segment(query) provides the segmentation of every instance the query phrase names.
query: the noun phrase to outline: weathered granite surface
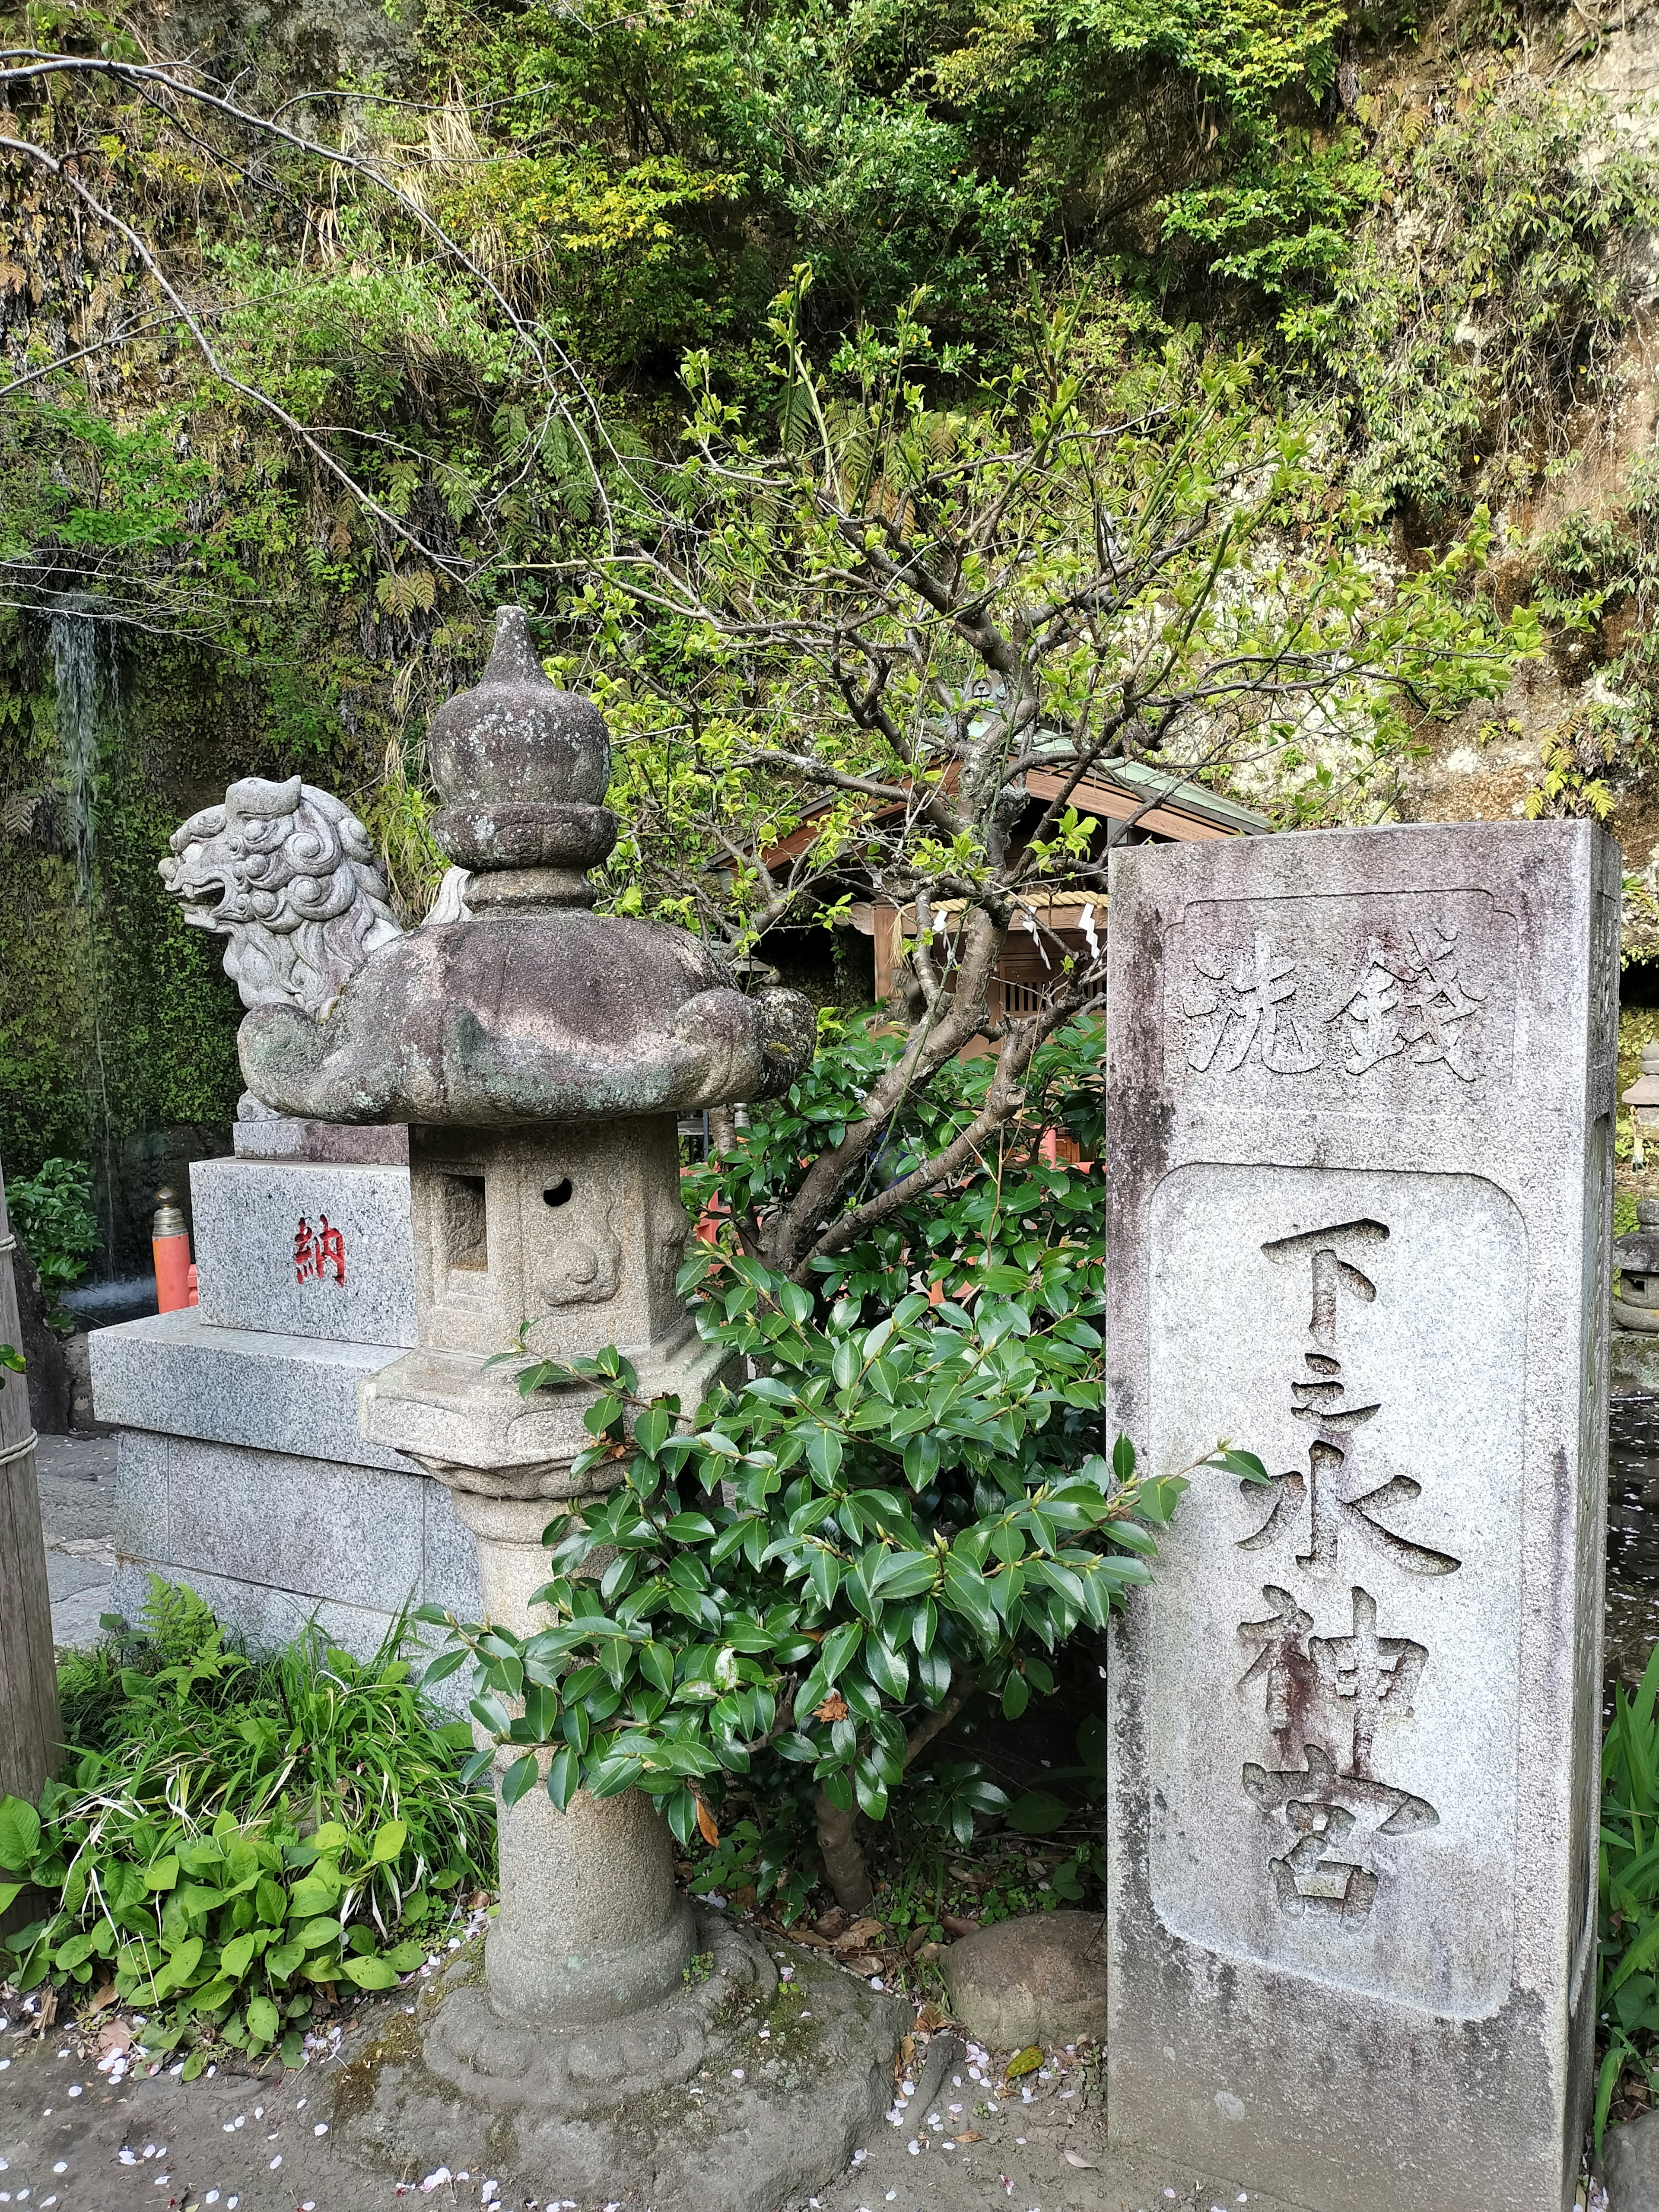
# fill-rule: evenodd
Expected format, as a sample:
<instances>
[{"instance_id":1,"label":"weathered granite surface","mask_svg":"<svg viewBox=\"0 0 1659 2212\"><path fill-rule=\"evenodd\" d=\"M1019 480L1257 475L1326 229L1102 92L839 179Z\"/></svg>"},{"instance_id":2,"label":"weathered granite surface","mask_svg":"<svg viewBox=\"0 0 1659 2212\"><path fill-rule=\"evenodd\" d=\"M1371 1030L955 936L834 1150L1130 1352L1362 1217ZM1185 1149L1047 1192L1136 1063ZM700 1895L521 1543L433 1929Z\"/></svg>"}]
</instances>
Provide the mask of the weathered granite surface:
<instances>
[{"instance_id":1,"label":"weathered granite surface","mask_svg":"<svg viewBox=\"0 0 1659 2212\"><path fill-rule=\"evenodd\" d=\"M1612 1396L1659 1395L1659 1335L1650 1332L1624 1329L1615 1326L1610 1334L1609 1386Z\"/></svg>"},{"instance_id":2,"label":"weathered granite surface","mask_svg":"<svg viewBox=\"0 0 1659 2212\"><path fill-rule=\"evenodd\" d=\"M300 1120L264 1112L256 1117L239 1117L233 1128L234 1150L238 1158L297 1160L407 1166L410 1155L407 1127L397 1124L355 1125Z\"/></svg>"},{"instance_id":3,"label":"weathered granite surface","mask_svg":"<svg viewBox=\"0 0 1659 2212\"><path fill-rule=\"evenodd\" d=\"M1607 2212L1659 2212L1659 2112L1650 2112L1608 2131L1604 2142L1602 2164L1607 2197Z\"/></svg>"},{"instance_id":4,"label":"weathered granite surface","mask_svg":"<svg viewBox=\"0 0 1659 2212\"><path fill-rule=\"evenodd\" d=\"M94 1330L89 1338L93 1383L99 1419L112 1425L290 1454L301 1445L310 1456L327 1462L420 1474L411 1459L362 1438L357 1422L358 1385L397 1357L396 1346L348 1343L215 1326L202 1320L196 1308Z\"/></svg>"},{"instance_id":5,"label":"weathered granite surface","mask_svg":"<svg viewBox=\"0 0 1659 2212\"><path fill-rule=\"evenodd\" d=\"M522 609L499 610L495 650L477 686L451 699L433 720L429 764L445 804L434 830L451 861L470 870L466 916L385 940L325 1006L295 992L252 1006L238 1036L244 1077L259 1099L285 1115L337 1121L409 1121L479 1128L517 1122L598 1122L781 1093L811 1056L816 1015L799 994L774 990L746 996L713 945L667 925L593 915L587 873L615 843L617 820L601 804L611 766L605 726L591 702L555 690L537 663Z\"/></svg>"},{"instance_id":6,"label":"weathered granite surface","mask_svg":"<svg viewBox=\"0 0 1659 2212\"><path fill-rule=\"evenodd\" d=\"M1116 1417L1155 1474L1189 1468L1224 1436L1264 1458L1270 1487L1202 1472L1113 1639L1109 1687L1109 2125L1114 2142L1158 2149L1328 2212L1476 2212L1571 2201L1590 2083L1619 865L1616 848L1586 823L1424 826L1121 853L1112 869L1110 1334Z\"/></svg>"},{"instance_id":7,"label":"weathered granite surface","mask_svg":"<svg viewBox=\"0 0 1659 2212\"><path fill-rule=\"evenodd\" d=\"M672 1115L619 1121L606 1129L580 1123L507 1131L417 1129L413 1133L410 1188L421 1343L494 1355L515 1341L521 1322L532 1322L528 1346L569 1357L611 1345L643 1346L684 1327L684 1309L673 1287L693 1227L680 1197L680 1164L677 1124Z\"/></svg>"},{"instance_id":8,"label":"weathered granite surface","mask_svg":"<svg viewBox=\"0 0 1659 2212\"><path fill-rule=\"evenodd\" d=\"M168 857L158 863L165 890L179 902L186 924L228 937L223 969L236 984L245 1006L282 1005L320 1013L370 955L403 933L387 902L387 888L363 825L342 801L294 776L280 782L249 776L228 786L223 802L200 811L173 833Z\"/></svg>"},{"instance_id":9,"label":"weathered granite surface","mask_svg":"<svg viewBox=\"0 0 1659 2212\"><path fill-rule=\"evenodd\" d=\"M1107 1963L1104 1922L1100 1914L1059 1909L1027 1914L982 1928L949 1946L940 1966L950 1995L951 2016L988 2048L999 2051L1104 2041L1107 2025Z\"/></svg>"},{"instance_id":10,"label":"weathered granite surface","mask_svg":"<svg viewBox=\"0 0 1659 2212\"><path fill-rule=\"evenodd\" d=\"M443 1485L424 1475L128 1428L119 1436L112 1606L132 1619L143 1603L150 1574L187 1583L214 1606L226 1624L259 1646L285 1643L313 1615L331 1639L362 1656L377 1648L399 1610L430 1601L475 1619L480 1604L475 1545ZM464 1672L441 1686L438 1694L457 1711L465 1711L468 1679Z\"/></svg>"},{"instance_id":11,"label":"weathered granite surface","mask_svg":"<svg viewBox=\"0 0 1659 2212\"><path fill-rule=\"evenodd\" d=\"M776 2212L829 2184L871 2133L892 2092L890 2055L909 2021L911 2007L823 1959L761 1940L702 1910L695 1931L696 1972L655 2004L598 2027L504 2017L485 1996L477 1955L465 1951L420 1989L408 2028L394 2021L372 2046L332 2075L332 2124L345 2145L390 2172L445 2166L499 2177L502 2203L532 2202L556 2187L585 2205L624 2201L665 2212Z\"/></svg>"},{"instance_id":12,"label":"weathered granite surface","mask_svg":"<svg viewBox=\"0 0 1659 2212\"><path fill-rule=\"evenodd\" d=\"M410 1347L417 1341L409 1170L400 1166L267 1161L241 1158L198 1162L191 1173L201 1321L226 1328L394 1347Z\"/></svg>"},{"instance_id":13,"label":"weathered granite surface","mask_svg":"<svg viewBox=\"0 0 1659 2212\"><path fill-rule=\"evenodd\" d=\"M643 1389L671 1390L690 1414L721 1355L701 1344L674 1289L690 1226L681 1201L676 1114L686 1107L777 1095L811 1059L816 1016L796 994L744 994L713 946L672 927L593 915L588 872L614 844L605 726L590 702L553 690L535 659L522 610L502 609L484 678L434 719L429 763L446 805L434 828L451 861L469 872L464 911L381 944L325 1004L295 989L250 1006L239 1041L249 1089L269 1108L299 1120L410 1124L416 1349L359 1375L366 1449L408 1452L453 1487L456 1514L474 1535L483 1617L522 1637L544 1619L531 1595L546 1581L545 1500L606 1486L603 1472L574 1478L592 1386L563 1383L523 1400L499 1357L515 1341L556 1360L617 1346L636 1364ZM762 1944L729 1929L699 1929L673 1881L673 1844L654 1800L641 1790L598 1799L579 1790L562 1812L538 1787L508 1807L500 1795L517 1747L495 1751L502 1899L478 1976L459 1966L343 2120L362 2144L398 2165L450 2139L532 2184L680 2208L743 2205L759 2212L830 2176L881 2104L906 2008L840 1978L762 2042L759 2019L781 1978ZM251 1508L231 1564L292 1555L313 1581L331 1574L349 1535L354 1571L407 1580L420 1568L398 1480L354 1472L343 1534L289 1527L287 1504ZM756 2081L714 2143L686 2125L693 2076L742 2082L750 2069L723 2065L753 2029ZM270 1172L263 1209L287 1229L298 1168ZM292 1331L295 1293L284 1283L258 1309ZM300 1512L328 1517L314 1478L290 1483ZM189 1541L190 1510L168 1486L169 1541ZM809 2029L784 2065L787 2028Z\"/></svg>"}]
</instances>

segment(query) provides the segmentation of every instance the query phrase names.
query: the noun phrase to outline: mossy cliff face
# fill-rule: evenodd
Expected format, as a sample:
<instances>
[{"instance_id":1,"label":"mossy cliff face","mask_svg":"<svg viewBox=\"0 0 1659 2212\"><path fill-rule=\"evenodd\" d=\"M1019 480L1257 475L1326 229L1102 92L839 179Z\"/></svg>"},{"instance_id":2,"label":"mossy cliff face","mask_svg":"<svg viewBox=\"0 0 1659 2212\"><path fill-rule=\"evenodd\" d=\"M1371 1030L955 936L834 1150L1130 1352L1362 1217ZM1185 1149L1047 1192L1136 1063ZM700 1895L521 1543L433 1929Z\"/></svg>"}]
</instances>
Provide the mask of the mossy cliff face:
<instances>
[{"instance_id":1,"label":"mossy cliff face","mask_svg":"<svg viewBox=\"0 0 1659 2212\"><path fill-rule=\"evenodd\" d=\"M107 1269L138 1269L148 1261L149 1218L157 1180L182 1180L188 1159L227 1150L240 1081L234 1048L240 1005L221 967L222 942L185 927L162 890L155 865L176 825L235 777L273 764L258 692L211 659L94 631L90 701L53 664L64 629L13 617L0 633L0 790L9 802L0 857L0 1155L10 1173L25 1174L54 1154L93 1161ZM90 704L92 730L66 727Z\"/></svg>"}]
</instances>

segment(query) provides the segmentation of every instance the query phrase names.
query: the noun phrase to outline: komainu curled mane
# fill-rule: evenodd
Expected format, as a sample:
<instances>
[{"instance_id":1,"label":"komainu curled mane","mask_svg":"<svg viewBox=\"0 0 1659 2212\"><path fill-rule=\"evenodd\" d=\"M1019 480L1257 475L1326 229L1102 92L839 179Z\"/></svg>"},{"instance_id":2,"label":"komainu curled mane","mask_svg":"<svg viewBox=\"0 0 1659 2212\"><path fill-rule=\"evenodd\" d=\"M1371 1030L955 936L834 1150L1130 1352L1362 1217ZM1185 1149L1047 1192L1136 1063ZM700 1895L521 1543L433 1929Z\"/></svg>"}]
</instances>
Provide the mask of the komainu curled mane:
<instances>
[{"instance_id":1,"label":"komainu curled mane","mask_svg":"<svg viewBox=\"0 0 1659 2212\"><path fill-rule=\"evenodd\" d=\"M223 964L247 1007L289 1004L313 1019L321 1018L343 987L377 949L404 934L388 904L387 885L362 824L340 800L295 776L281 782L248 776L228 787L223 804L202 810L174 832L160 870L167 890L181 902L187 923L228 936Z\"/></svg>"}]
</instances>

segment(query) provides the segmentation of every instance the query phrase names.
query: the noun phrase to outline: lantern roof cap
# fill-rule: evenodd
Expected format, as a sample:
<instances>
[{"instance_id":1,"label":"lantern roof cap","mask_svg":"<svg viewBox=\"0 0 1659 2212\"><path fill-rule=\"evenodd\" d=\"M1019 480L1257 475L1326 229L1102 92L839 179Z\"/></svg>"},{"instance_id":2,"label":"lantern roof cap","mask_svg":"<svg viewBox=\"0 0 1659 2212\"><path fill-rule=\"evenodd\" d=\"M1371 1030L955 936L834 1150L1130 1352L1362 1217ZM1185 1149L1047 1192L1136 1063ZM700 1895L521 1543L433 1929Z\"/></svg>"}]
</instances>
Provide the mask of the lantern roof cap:
<instances>
[{"instance_id":1,"label":"lantern roof cap","mask_svg":"<svg viewBox=\"0 0 1659 2212\"><path fill-rule=\"evenodd\" d=\"M288 1002L252 1006L239 1035L244 1076L254 1095L283 1115L331 1121L488 1125L665 1114L779 1095L809 1063L817 1018L809 1000L788 990L743 991L720 949L677 926L589 912L597 894L587 875L615 846L618 819L603 804L611 768L608 732L592 702L551 684L538 662L522 608L499 610L493 652L477 685L451 698L433 718L428 744L432 777L446 803L431 826L452 862L471 872L461 914L394 937L368 955L319 1016Z\"/></svg>"}]
</instances>

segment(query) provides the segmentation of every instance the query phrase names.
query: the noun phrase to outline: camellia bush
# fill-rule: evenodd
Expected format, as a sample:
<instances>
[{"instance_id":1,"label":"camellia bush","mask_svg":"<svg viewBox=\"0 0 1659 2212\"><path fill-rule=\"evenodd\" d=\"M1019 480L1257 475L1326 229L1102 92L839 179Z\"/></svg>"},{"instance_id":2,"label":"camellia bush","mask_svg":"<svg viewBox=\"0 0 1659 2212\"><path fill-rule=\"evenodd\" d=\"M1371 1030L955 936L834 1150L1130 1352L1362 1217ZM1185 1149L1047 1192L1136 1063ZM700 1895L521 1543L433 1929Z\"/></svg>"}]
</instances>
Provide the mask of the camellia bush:
<instances>
[{"instance_id":1,"label":"camellia bush","mask_svg":"<svg viewBox=\"0 0 1659 2212\"><path fill-rule=\"evenodd\" d=\"M900 1047L860 1026L756 1121L732 1159L704 1177L700 1195L725 1202L718 1243L701 1245L679 1277L704 1338L730 1350L725 1376L699 1409L640 1396L636 1372L619 1353L520 1366L522 1391L597 1384L579 1476L614 1476L603 1498L549 1527L548 1626L526 1638L427 1608L455 1638L428 1680L476 1660L481 1682L471 1710L495 1741L476 1759L480 1773L502 1745L517 1753L501 1780L508 1806L541 1784L562 1810L580 1788L602 1797L637 1787L659 1799L676 1837L715 1838L722 1783L772 1756L811 1773L825 1869L840 1903L857 1907L871 1895L857 1817L881 1820L906 1770L973 1696L994 1699L1010 1718L1054 1688L1054 1655L1079 1629L1101 1630L1129 1588L1148 1578L1156 1541L1193 1469L1141 1471L1127 1438L1101 1452L1103 1169L1050 1160L1029 1114L969 1176L821 1265L805 1285L744 1249L757 1216L804 1168L806 1131L848 1115L872 1066ZM1099 1024L1066 1031L1034 1070L1033 1105L1097 1139ZM969 1061L938 1088L886 1134L887 1171L973 1113L990 1064ZM1003 1802L968 1770L955 1823ZM1258 1460L1219 1446L1214 1463L1265 1480Z\"/></svg>"}]
</instances>

